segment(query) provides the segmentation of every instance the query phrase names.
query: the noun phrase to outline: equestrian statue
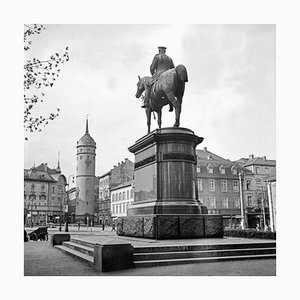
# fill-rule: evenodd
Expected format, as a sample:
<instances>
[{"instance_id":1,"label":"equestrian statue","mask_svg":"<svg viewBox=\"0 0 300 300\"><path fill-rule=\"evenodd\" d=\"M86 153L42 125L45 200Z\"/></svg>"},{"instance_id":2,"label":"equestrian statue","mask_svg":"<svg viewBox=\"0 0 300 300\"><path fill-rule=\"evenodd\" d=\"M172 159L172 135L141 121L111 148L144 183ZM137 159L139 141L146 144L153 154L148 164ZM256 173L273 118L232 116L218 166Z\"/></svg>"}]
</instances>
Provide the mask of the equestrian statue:
<instances>
[{"instance_id":1,"label":"equestrian statue","mask_svg":"<svg viewBox=\"0 0 300 300\"><path fill-rule=\"evenodd\" d=\"M173 111L173 107L175 110L175 123L173 127L179 127L180 123L181 106L185 88L185 84L188 80L187 70L184 65L179 65L175 67L171 58L165 54L166 50L166 47L158 47L159 53L154 56L153 61L150 67L150 70L152 77L148 76L142 78L138 76L139 82L138 80L137 87L136 98L140 98L145 91L143 108L145 108L147 118L148 134L150 133L151 117L151 112L156 112L158 117L158 124L160 130L161 128L161 123L162 107L169 104L169 111Z\"/></svg>"}]
</instances>

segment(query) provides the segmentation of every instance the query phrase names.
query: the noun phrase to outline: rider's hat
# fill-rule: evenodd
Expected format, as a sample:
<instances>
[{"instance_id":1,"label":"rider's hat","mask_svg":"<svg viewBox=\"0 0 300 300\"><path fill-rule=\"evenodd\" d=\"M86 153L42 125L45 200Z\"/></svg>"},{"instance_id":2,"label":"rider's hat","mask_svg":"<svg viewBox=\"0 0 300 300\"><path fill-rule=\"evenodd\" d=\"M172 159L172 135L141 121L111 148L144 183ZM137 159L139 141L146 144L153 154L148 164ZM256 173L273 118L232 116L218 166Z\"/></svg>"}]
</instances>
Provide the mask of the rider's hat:
<instances>
[{"instance_id":1,"label":"rider's hat","mask_svg":"<svg viewBox=\"0 0 300 300\"><path fill-rule=\"evenodd\" d=\"M168 49L164 46L159 46L158 49L161 50L159 49L163 50L165 50Z\"/></svg>"}]
</instances>

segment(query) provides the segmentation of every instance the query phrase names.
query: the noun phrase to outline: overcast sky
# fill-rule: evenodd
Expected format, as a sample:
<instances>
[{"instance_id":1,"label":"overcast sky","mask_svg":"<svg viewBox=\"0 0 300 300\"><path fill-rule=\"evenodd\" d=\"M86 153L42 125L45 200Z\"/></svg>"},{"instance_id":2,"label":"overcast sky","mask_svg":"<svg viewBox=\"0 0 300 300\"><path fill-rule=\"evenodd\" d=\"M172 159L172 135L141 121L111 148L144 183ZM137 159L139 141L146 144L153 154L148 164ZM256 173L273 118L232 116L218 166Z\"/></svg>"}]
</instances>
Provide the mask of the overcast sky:
<instances>
[{"instance_id":1,"label":"overcast sky","mask_svg":"<svg viewBox=\"0 0 300 300\"><path fill-rule=\"evenodd\" d=\"M54 52L64 53L65 46L69 47L70 61L62 66L61 74L53 87L46 90L45 102L35 108L37 113L54 112L58 106L61 110L59 117L50 123L39 133L29 134L29 141L25 142L24 168L28 168L45 162L51 167L57 166L59 150L61 170L67 177L76 173L76 143L85 132L85 118L89 115L89 131L97 144L96 155L96 176L101 175L126 158L135 159L128 149L138 139L147 133L146 118L140 102L135 96L138 76L150 76L149 66L160 45L167 46L167 53L173 60L175 65L184 64L188 70L189 81L186 85L181 117L181 127L189 128L205 139L197 148L205 148L223 157L234 160L254 154L256 156L266 156L270 159L276 159L275 144L275 49L276 29L275 25L51 25L43 24L47 28L41 34L32 38L32 46L26 55L46 60ZM166 106L163 110L162 127L173 126L175 116ZM156 121L152 119L151 131L158 127Z\"/></svg>"}]
</instances>

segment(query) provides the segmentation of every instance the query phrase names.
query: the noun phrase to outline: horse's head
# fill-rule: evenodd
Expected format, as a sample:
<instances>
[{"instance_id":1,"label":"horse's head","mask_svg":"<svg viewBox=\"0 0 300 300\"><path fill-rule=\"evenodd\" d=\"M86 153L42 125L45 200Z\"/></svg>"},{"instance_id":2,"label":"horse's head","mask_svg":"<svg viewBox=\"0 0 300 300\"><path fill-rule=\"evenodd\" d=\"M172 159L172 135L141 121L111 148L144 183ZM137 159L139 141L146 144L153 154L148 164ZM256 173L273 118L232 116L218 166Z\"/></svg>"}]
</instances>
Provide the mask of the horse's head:
<instances>
[{"instance_id":1,"label":"horse's head","mask_svg":"<svg viewBox=\"0 0 300 300\"><path fill-rule=\"evenodd\" d=\"M139 82L138 80L137 87L136 98L140 98L140 97L144 91L145 89L145 83L144 79L139 76L138 75Z\"/></svg>"}]
</instances>

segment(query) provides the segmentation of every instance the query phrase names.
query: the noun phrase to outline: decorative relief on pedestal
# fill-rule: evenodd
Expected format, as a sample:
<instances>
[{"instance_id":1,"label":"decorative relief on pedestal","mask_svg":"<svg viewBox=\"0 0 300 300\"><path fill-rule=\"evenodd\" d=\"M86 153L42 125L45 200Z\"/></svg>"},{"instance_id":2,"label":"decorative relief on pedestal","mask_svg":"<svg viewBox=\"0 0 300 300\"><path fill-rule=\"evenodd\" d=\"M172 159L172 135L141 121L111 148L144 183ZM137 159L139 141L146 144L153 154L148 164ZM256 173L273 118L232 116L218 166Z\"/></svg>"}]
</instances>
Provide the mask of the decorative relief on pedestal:
<instances>
[{"instance_id":1,"label":"decorative relief on pedestal","mask_svg":"<svg viewBox=\"0 0 300 300\"><path fill-rule=\"evenodd\" d=\"M178 238L179 226L179 221L177 216L161 216L157 215L158 235L157 239L172 238Z\"/></svg>"},{"instance_id":2,"label":"decorative relief on pedestal","mask_svg":"<svg viewBox=\"0 0 300 300\"><path fill-rule=\"evenodd\" d=\"M145 215L144 220L144 237L149 238L153 238L155 237L154 232L154 228L155 226L154 221L155 223L155 218L153 217L146 217Z\"/></svg>"},{"instance_id":3,"label":"decorative relief on pedestal","mask_svg":"<svg viewBox=\"0 0 300 300\"><path fill-rule=\"evenodd\" d=\"M127 217L123 219L123 229L124 235L135 236L139 237L143 237L143 217Z\"/></svg>"},{"instance_id":4,"label":"decorative relief on pedestal","mask_svg":"<svg viewBox=\"0 0 300 300\"><path fill-rule=\"evenodd\" d=\"M123 218L117 218L116 222L116 226L117 230L116 230L118 235L124 235L123 226Z\"/></svg>"},{"instance_id":5,"label":"decorative relief on pedestal","mask_svg":"<svg viewBox=\"0 0 300 300\"><path fill-rule=\"evenodd\" d=\"M183 238L204 237L204 221L203 217L180 216L180 237Z\"/></svg>"},{"instance_id":6,"label":"decorative relief on pedestal","mask_svg":"<svg viewBox=\"0 0 300 300\"><path fill-rule=\"evenodd\" d=\"M223 219L221 215L204 215L205 225L205 237L212 237L216 238L218 237L222 238L224 233L223 224Z\"/></svg>"}]
</instances>

